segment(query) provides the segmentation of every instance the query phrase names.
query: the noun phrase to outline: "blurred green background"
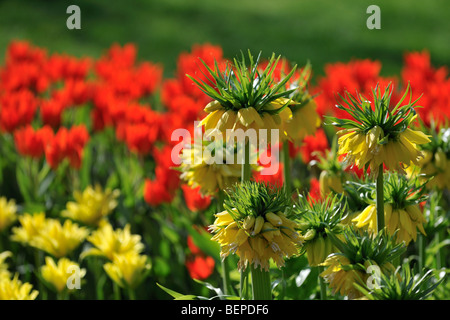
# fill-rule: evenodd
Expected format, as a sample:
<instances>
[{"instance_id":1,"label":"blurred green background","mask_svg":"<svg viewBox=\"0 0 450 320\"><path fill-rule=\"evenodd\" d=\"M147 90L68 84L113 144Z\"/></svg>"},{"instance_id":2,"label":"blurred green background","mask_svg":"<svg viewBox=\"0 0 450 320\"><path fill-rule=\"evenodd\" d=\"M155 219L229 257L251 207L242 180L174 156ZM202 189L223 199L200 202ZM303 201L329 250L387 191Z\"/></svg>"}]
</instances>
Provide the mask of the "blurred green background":
<instances>
[{"instance_id":1,"label":"blurred green background","mask_svg":"<svg viewBox=\"0 0 450 320\"><path fill-rule=\"evenodd\" d=\"M143 0L124 1L110 0L55 1L33 0L0 0L0 57L3 61L6 46L12 39L26 39L39 46L46 47L51 52L66 52L73 55L98 57L114 42L122 43L133 42L138 46L138 59L163 63L166 76L171 76L176 66L176 59L180 52L190 50L192 44L209 42L223 47L225 57L234 57L242 50L262 51L266 57L273 52L280 54L297 63L303 64L309 59L313 65L314 74L322 74L325 62L347 61L353 58L370 58L380 60L383 64L382 75L391 75L400 71L404 52L408 51L429 49L434 66L450 65L450 0L419 1L415 0L378 1L370 0L341 0L337 1L315 0ZM367 15L366 10L371 3L381 7L381 30L369 30L366 26ZM66 28L67 8L71 4L77 4L81 10L81 30L70 30Z\"/></svg>"}]
</instances>

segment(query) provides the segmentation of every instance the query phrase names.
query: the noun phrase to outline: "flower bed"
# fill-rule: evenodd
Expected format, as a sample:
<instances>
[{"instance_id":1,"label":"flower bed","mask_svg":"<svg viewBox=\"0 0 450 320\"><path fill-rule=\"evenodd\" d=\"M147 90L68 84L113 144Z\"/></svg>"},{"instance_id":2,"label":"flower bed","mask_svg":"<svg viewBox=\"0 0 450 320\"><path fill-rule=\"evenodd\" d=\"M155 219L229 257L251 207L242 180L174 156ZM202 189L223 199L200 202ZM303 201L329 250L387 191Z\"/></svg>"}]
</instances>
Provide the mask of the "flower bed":
<instances>
[{"instance_id":1,"label":"flower bed","mask_svg":"<svg viewBox=\"0 0 450 320\"><path fill-rule=\"evenodd\" d=\"M180 53L173 78L163 78L163 65L138 59L135 45L113 45L99 58L75 57L65 53L51 53L28 42L16 41L9 45L0 75L0 299L169 299L176 291L188 298L250 297L249 268L257 288L253 298L296 299L393 298L448 299L448 284L438 280L447 274L450 161L449 119L450 107L450 81L446 67L432 67L427 51L405 53L401 75L382 77L380 61L358 60L328 64L322 77L314 77L310 65L296 66L285 59L248 57L227 59L218 45L194 45L190 52ZM256 157L256 164L208 163L203 155L198 163L186 165L186 158L195 157L184 143L194 142L199 126L214 133L250 129L275 129L280 139ZM369 265L382 271L377 279L383 288L368 287ZM269 166L263 154L279 169L269 175L260 170ZM387 233L383 235L378 213L383 212ZM176 129L184 129L185 136L172 137ZM395 293L395 282L405 291ZM411 274L418 274L423 281L415 281ZM380 193L384 204L380 211Z\"/></svg>"}]
</instances>

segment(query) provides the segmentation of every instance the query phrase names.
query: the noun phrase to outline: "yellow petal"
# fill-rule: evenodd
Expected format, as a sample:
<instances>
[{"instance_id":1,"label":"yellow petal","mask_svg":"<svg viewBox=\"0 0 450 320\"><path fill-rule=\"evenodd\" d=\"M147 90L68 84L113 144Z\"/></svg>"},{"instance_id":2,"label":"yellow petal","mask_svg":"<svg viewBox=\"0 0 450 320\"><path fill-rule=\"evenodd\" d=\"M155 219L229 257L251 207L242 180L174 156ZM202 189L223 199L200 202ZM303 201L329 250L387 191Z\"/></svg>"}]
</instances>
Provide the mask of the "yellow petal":
<instances>
[{"instance_id":1,"label":"yellow petal","mask_svg":"<svg viewBox=\"0 0 450 320\"><path fill-rule=\"evenodd\" d=\"M231 110L227 110L221 117L216 126L217 129L222 132L226 132L227 129L232 129L236 120L237 115L235 111Z\"/></svg>"},{"instance_id":2,"label":"yellow petal","mask_svg":"<svg viewBox=\"0 0 450 320\"><path fill-rule=\"evenodd\" d=\"M204 109L204 111L209 113L223 108L221 104L216 100L209 102Z\"/></svg>"},{"instance_id":3,"label":"yellow petal","mask_svg":"<svg viewBox=\"0 0 450 320\"><path fill-rule=\"evenodd\" d=\"M240 122L246 127L250 126L255 121L257 125L262 126L263 122L260 116L256 110L252 107L247 107L249 108L243 108L238 111L237 115Z\"/></svg>"},{"instance_id":4,"label":"yellow petal","mask_svg":"<svg viewBox=\"0 0 450 320\"><path fill-rule=\"evenodd\" d=\"M210 113L200 122L199 126L203 126L204 124L206 131L214 129L217 123L225 112L225 110L224 109L220 109Z\"/></svg>"},{"instance_id":5,"label":"yellow petal","mask_svg":"<svg viewBox=\"0 0 450 320\"><path fill-rule=\"evenodd\" d=\"M411 142L417 144L425 144L431 142L431 141L427 135L420 131L409 129L411 128L407 128L402 134L403 135Z\"/></svg>"}]
</instances>

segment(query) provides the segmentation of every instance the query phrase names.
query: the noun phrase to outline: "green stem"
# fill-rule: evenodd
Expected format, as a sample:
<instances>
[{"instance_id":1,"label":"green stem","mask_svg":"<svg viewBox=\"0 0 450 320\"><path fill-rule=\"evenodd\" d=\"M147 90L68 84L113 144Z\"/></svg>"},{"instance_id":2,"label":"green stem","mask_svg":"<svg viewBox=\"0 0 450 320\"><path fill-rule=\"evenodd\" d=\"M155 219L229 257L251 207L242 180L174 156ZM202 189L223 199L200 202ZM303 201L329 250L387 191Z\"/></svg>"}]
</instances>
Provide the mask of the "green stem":
<instances>
[{"instance_id":1,"label":"green stem","mask_svg":"<svg viewBox=\"0 0 450 320\"><path fill-rule=\"evenodd\" d=\"M240 273L240 296L241 300L248 300L248 268L244 269L246 270L241 270Z\"/></svg>"},{"instance_id":2,"label":"green stem","mask_svg":"<svg viewBox=\"0 0 450 320\"><path fill-rule=\"evenodd\" d=\"M418 257L419 273L422 277L423 273L423 270L425 266L425 246L426 248L425 241L425 237L421 234L419 234L418 237Z\"/></svg>"},{"instance_id":3,"label":"green stem","mask_svg":"<svg viewBox=\"0 0 450 320\"><path fill-rule=\"evenodd\" d=\"M114 300L121 300L121 297L120 288L117 283L113 281L112 283L113 285Z\"/></svg>"},{"instance_id":4,"label":"green stem","mask_svg":"<svg viewBox=\"0 0 450 320\"><path fill-rule=\"evenodd\" d=\"M327 293L325 281L320 275L324 270L324 268L323 266L319 266L318 269L318 274L320 290L320 299L323 300L327 300Z\"/></svg>"},{"instance_id":5,"label":"green stem","mask_svg":"<svg viewBox=\"0 0 450 320\"><path fill-rule=\"evenodd\" d=\"M440 247L437 254L436 265L436 269L440 269L444 267L445 265L445 254L444 250L445 248ZM436 243L440 244L443 240L444 238L443 234L443 230L439 230L436 234L435 236L436 240Z\"/></svg>"},{"instance_id":6,"label":"green stem","mask_svg":"<svg viewBox=\"0 0 450 320\"><path fill-rule=\"evenodd\" d=\"M250 143L246 142L244 146L243 162L242 167L241 176L241 180L242 182L250 180L251 176L250 153ZM246 299L247 294L248 290L247 291L248 285L248 269L246 268L245 270L241 270L240 273L240 298L242 299Z\"/></svg>"},{"instance_id":7,"label":"green stem","mask_svg":"<svg viewBox=\"0 0 450 320\"><path fill-rule=\"evenodd\" d=\"M291 169L289 151L289 144L287 140L283 144L282 155L283 159L283 171L284 185L288 194L291 194L292 186L291 173Z\"/></svg>"},{"instance_id":8,"label":"green stem","mask_svg":"<svg viewBox=\"0 0 450 320\"><path fill-rule=\"evenodd\" d=\"M224 294L226 295L230 295L232 291L230 279L230 271L228 262L227 257L226 257L221 260L222 272L223 286ZM220 212L224 210L223 204L225 195L223 190L219 190L217 194L217 211Z\"/></svg>"},{"instance_id":9,"label":"green stem","mask_svg":"<svg viewBox=\"0 0 450 320\"><path fill-rule=\"evenodd\" d=\"M262 270L259 268L251 268L252 284L252 290L253 300L272 300L271 284L269 271Z\"/></svg>"},{"instance_id":10,"label":"green stem","mask_svg":"<svg viewBox=\"0 0 450 320\"><path fill-rule=\"evenodd\" d=\"M132 288L128 288L128 292L129 300L136 300L135 293L133 289Z\"/></svg>"},{"instance_id":11,"label":"green stem","mask_svg":"<svg viewBox=\"0 0 450 320\"><path fill-rule=\"evenodd\" d=\"M378 232L379 232L384 229L385 225L384 210L384 188L383 183L384 185L383 176L383 163L379 165L378 175L376 181L376 201L377 223L377 228Z\"/></svg>"},{"instance_id":12,"label":"green stem","mask_svg":"<svg viewBox=\"0 0 450 320\"><path fill-rule=\"evenodd\" d=\"M241 180L244 181L249 181L251 177L251 173L250 154L250 143L248 142L246 142L244 148L243 162L241 176Z\"/></svg>"},{"instance_id":13,"label":"green stem","mask_svg":"<svg viewBox=\"0 0 450 320\"><path fill-rule=\"evenodd\" d=\"M283 300L286 295L286 284L287 286L286 280L284 268L282 269L281 270L281 290L280 294L277 298L280 300Z\"/></svg>"},{"instance_id":14,"label":"green stem","mask_svg":"<svg viewBox=\"0 0 450 320\"><path fill-rule=\"evenodd\" d=\"M67 300L68 296L68 294L66 290L65 289L62 291L57 293L57 300Z\"/></svg>"},{"instance_id":15,"label":"green stem","mask_svg":"<svg viewBox=\"0 0 450 320\"><path fill-rule=\"evenodd\" d=\"M36 249L33 250L34 258L34 262L35 266L34 267L36 271L37 272L41 272L42 262L42 258L41 251ZM42 281L38 281L38 290L40 294L41 298L42 296L46 290L46 288L43 283Z\"/></svg>"}]
</instances>

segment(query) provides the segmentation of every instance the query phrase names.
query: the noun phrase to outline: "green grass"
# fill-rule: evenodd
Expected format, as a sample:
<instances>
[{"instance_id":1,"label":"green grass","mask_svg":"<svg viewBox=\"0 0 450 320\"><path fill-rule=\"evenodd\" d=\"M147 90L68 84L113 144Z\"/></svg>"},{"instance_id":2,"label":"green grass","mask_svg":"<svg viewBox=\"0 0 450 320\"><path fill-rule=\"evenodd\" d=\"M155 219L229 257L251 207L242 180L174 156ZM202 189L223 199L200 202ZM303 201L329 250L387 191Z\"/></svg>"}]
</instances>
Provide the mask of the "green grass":
<instances>
[{"instance_id":1,"label":"green grass","mask_svg":"<svg viewBox=\"0 0 450 320\"><path fill-rule=\"evenodd\" d=\"M53 52L65 52L78 56L88 55L97 58L114 42L122 43L133 42L138 46L138 59L163 63L166 76L171 76L176 66L176 59L180 52L189 50L192 44L208 42L222 46L226 57L234 57L242 50L262 51L267 57L274 52L300 64L311 61L315 74L322 74L325 62L347 61L353 58L368 58L380 60L383 64L382 75L391 75L399 72L404 52L428 48L435 66L450 65L450 18L450 4L445 0L420 1L416 0L379 1L367 0L358 1L350 0L331 1L321 0L174 0L94 1L82 0L76 2L81 9L81 30L70 30L66 29L67 8L73 1L3 0L0 5L0 57L3 61L5 48L12 39L26 39ZM369 30L366 26L367 15L366 10L370 4L377 4L381 9L381 30Z\"/></svg>"}]
</instances>

